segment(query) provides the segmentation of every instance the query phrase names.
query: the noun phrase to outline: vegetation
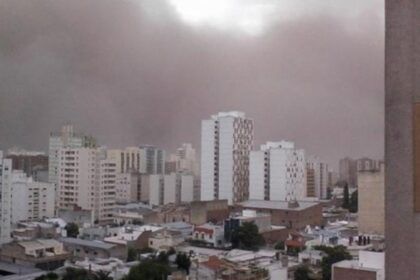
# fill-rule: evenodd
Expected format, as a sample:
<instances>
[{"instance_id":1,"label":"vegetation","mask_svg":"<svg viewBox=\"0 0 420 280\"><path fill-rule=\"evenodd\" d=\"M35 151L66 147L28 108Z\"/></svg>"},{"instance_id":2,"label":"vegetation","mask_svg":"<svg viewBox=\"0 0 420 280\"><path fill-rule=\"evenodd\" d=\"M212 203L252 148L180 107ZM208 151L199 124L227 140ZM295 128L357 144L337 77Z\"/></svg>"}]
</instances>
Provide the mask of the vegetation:
<instances>
[{"instance_id":1,"label":"vegetation","mask_svg":"<svg viewBox=\"0 0 420 280\"><path fill-rule=\"evenodd\" d=\"M233 231L231 240L233 248L235 248L247 250L251 250L255 251L265 244L263 237L259 233L258 226L251 222L244 222L238 229Z\"/></svg>"},{"instance_id":2,"label":"vegetation","mask_svg":"<svg viewBox=\"0 0 420 280\"><path fill-rule=\"evenodd\" d=\"M353 213L357 213L358 211L358 192L356 189L356 191L352 193L350 200L349 211Z\"/></svg>"},{"instance_id":3,"label":"vegetation","mask_svg":"<svg viewBox=\"0 0 420 280\"><path fill-rule=\"evenodd\" d=\"M79 228L77 224L75 223L68 223L65 228L65 229L67 232L67 237L77 238L77 237L79 234Z\"/></svg>"},{"instance_id":4,"label":"vegetation","mask_svg":"<svg viewBox=\"0 0 420 280\"><path fill-rule=\"evenodd\" d=\"M294 256L298 256L298 254L306 249L306 246L305 246L301 248L297 247L288 247L287 250L288 255Z\"/></svg>"},{"instance_id":5,"label":"vegetation","mask_svg":"<svg viewBox=\"0 0 420 280\"><path fill-rule=\"evenodd\" d=\"M129 246L127 253L127 262L131 262L134 261L139 260L139 256L142 254L153 253L155 253L155 251L153 248L147 247L141 249L137 249L130 247Z\"/></svg>"},{"instance_id":6,"label":"vegetation","mask_svg":"<svg viewBox=\"0 0 420 280\"><path fill-rule=\"evenodd\" d=\"M285 249L285 245L283 241L280 241L276 243L274 249L277 250L283 250Z\"/></svg>"},{"instance_id":7,"label":"vegetation","mask_svg":"<svg viewBox=\"0 0 420 280\"><path fill-rule=\"evenodd\" d=\"M56 273L50 272L50 273L43 275L40 276L35 278L34 280L55 280L59 279L59 277Z\"/></svg>"},{"instance_id":8,"label":"vegetation","mask_svg":"<svg viewBox=\"0 0 420 280\"><path fill-rule=\"evenodd\" d=\"M309 275L311 271L310 270L307 265L301 265L295 270L294 275L294 279L297 280L308 280L310 279Z\"/></svg>"},{"instance_id":9,"label":"vegetation","mask_svg":"<svg viewBox=\"0 0 420 280\"><path fill-rule=\"evenodd\" d=\"M157 258L152 258L143 261L138 265L131 268L127 276L124 277L123 280L162 280L166 279L170 273L170 268L168 262L161 262L164 258L159 259Z\"/></svg>"},{"instance_id":10,"label":"vegetation","mask_svg":"<svg viewBox=\"0 0 420 280\"><path fill-rule=\"evenodd\" d=\"M350 260L353 258L344 246L340 245L340 246L331 247L325 246L315 246L314 248L315 250L319 250L324 252L328 255L327 256L323 258L322 263L321 265L322 269L323 280L331 280L331 269L333 264L344 260Z\"/></svg>"},{"instance_id":11,"label":"vegetation","mask_svg":"<svg viewBox=\"0 0 420 280\"><path fill-rule=\"evenodd\" d=\"M190 265L191 267L191 261L188 255L184 253L178 253L175 261L179 269L184 270L189 276Z\"/></svg>"},{"instance_id":12,"label":"vegetation","mask_svg":"<svg viewBox=\"0 0 420 280\"><path fill-rule=\"evenodd\" d=\"M328 200L332 198L332 191L331 187L327 187L327 198Z\"/></svg>"},{"instance_id":13,"label":"vegetation","mask_svg":"<svg viewBox=\"0 0 420 280\"><path fill-rule=\"evenodd\" d=\"M342 207L345 209L349 209L350 205L349 188L347 182L344 186L343 195L343 200Z\"/></svg>"}]
</instances>

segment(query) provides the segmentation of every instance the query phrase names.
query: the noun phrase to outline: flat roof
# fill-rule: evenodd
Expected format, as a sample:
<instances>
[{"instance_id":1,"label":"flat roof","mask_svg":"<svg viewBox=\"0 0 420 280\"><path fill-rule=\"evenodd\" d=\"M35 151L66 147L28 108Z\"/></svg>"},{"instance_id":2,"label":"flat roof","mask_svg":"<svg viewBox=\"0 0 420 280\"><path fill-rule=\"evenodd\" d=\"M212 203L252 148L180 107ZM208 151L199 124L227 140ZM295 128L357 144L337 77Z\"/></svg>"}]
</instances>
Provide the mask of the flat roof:
<instances>
[{"instance_id":1,"label":"flat roof","mask_svg":"<svg viewBox=\"0 0 420 280\"><path fill-rule=\"evenodd\" d=\"M304 201L298 201L299 207L289 208L289 203L286 201L277 201L255 200L249 200L240 203L238 204L245 208L256 208L267 209L284 210L293 211L302 210L315 206L319 204L318 202Z\"/></svg>"},{"instance_id":2,"label":"flat roof","mask_svg":"<svg viewBox=\"0 0 420 280\"><path fill-rule=\"evenodd\" d=\"M358 262L359 261L351 260L343 260L343 261L333 264L333 267L343 268L359 270L370 271L380 271L381 269L370 267L365 266L361 266Z\"/></svg>"},{"instance_id":3,"label":"flat roof","mask_svg":"<svg viewBox=\"0 0 420 280\"><path fill-rule=\"evenodd\" d=\"M96 248L107 250L111 249L115 247L115 245L107 243L100 241L96 241L86 240L75 238L61 238L61 241L64 243L77 245Z\"/></svg>"}]
</instances>

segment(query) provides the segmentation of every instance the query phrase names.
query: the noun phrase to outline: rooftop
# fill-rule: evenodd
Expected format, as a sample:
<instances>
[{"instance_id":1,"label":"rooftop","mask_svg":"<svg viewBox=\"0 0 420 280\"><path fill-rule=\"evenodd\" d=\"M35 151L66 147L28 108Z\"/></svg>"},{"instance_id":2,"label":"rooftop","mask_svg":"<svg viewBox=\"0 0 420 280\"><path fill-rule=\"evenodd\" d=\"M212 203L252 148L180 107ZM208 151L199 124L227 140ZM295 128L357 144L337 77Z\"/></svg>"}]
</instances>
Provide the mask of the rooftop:
<instances>
[{"instance_id":1,"label":"rooftop","mask_svg":"<svg viewBox=\"0 0 420 280\"><path fill-rule=\"evenodd\" d=\"M242 207L247 208L257 208L266 209L285 210L294 211L303 210L317 205L320 203L308 201L298 201L298 205L297 207L289 208L289 202L287 201L277 201L255 200L248 200L238 204L242 206Z\"/></svg>"},{"instance_id":2,"label":"rooftop","mask_svg":"<svg viewBox=\"0 0 420 280\"><path fill-rule=\"evenodd\" d=\"M100 241L94 241L86 240L75 238L63 238L60 240L64 243L77 245L89 247L102 249L107 250L111 249L115 247L115 245L114 245Z\"/></svg>"}]
</instances>

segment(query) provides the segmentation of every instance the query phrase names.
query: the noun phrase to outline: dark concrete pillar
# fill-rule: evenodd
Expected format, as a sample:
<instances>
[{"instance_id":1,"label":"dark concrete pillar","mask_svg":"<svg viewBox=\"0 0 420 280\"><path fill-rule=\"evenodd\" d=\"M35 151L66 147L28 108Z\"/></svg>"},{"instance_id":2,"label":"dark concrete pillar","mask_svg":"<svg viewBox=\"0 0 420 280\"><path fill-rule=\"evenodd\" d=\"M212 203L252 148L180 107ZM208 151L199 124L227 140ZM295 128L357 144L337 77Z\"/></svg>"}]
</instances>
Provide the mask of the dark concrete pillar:
<instances>
[{"instance_id":1,"label":"dark concrete pillar","mask_svg":"<svg viewBox=\"0 0 420 280\"><path fill-rule=\"evenodd\" d=\"M386 120L385 150L386 170L386 188L385 197L386 203L385 220L386 254L386 280L403 280L420 279L420 204L415 199L416 194L420 196L420 170L415 168L415 163L420 162L420 158L415 155L416 149L420 149L420 134L415 137L416 123L415 119L417 110L417 121L420 121L420 102L417 107L415 103L420 101L420 62L419 58L420 42L420 0L386 0L385 92Z\"/></svg>"}]
</instances>

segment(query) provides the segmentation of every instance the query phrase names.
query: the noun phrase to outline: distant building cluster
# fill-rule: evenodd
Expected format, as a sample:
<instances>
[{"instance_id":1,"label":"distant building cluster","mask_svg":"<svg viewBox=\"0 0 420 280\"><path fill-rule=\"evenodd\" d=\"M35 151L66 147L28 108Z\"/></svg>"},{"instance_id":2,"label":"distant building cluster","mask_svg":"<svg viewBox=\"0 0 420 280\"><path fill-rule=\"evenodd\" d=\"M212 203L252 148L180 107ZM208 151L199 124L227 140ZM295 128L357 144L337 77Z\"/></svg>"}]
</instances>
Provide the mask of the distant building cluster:
<instances>
[{"instance_id":1,"label":"distant building cluster","mask_svg":"<svg viewBox=\"0 0 420 280\"><path fill-rule=\"evenodd\" d=\"M55 269L63 266L108 271L114 279L121 279L133 265L126 260L140 261L151 256L141 252L187 252L192 261L190 279L287 279L303 264L318 270L326 254L315 247L343 245L356 257L360 254L360 260L338 263L332 269L333 275L348 275L361 273L366 270L361 262L374 247L377 261L370 266L381 280L382 243L384 232L384 167L382 162L366 158L355 160L349 158L341 159L337 174L322 158L310 154L290 141L269 141L254 149L254 122L242 112L233 111L217 113L201 123L201 160L191 143L184 143L172 153L151 145L142 145L110 149L100 145L94 137L76 132L72 125L66 125L58 132L50 133L48 153L24 151L15 148L4 154L0 151L0 245L0 264L7 264L11 274L17 274L13 264L24 268L29 280L43 271ZM255 226L256 241L248 246L260 246L258 253L250 250L245 241L238 241L238 232ZM358 197L358 213L351 213L344 206L344 201L356 198L355 193ZM185 274L174 271L169 279L187 279Z\"/></svg>"}]
</instances>

